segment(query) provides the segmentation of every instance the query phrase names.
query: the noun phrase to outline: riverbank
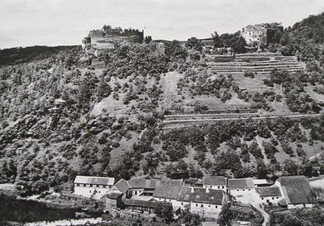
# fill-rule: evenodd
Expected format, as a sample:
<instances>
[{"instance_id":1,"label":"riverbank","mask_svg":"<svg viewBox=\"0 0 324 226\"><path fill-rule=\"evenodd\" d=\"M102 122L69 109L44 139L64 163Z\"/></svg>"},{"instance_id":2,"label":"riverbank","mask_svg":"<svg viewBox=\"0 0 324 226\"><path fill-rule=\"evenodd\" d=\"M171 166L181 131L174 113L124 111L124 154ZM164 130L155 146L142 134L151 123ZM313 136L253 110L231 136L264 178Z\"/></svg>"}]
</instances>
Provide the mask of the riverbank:
<instances>
[{"instance_id":1,"label":"riverbank","mask_svg":"<svg viewBox=\"0 0 324 226\"><path fill-rule=\"evenodd\" d=\"M36 195L28 196L24 197L14 184L10 184L0 184L0 196L16 200L22 200L38 202L43 204L50 208L61 209L68 209L77 211L86 210L93 213L102 213L104 208L103 204L98 200L96 200L75 195L75 194L67 192L58 193L49 191Z\"/></svg>"},{"instance_id":2,"label":"riverbank","mask_svg":"<svg viewBox=\"0 0 324 226\"><path fill-rule=\"evenodd\" d=\"M20 196L20 194L16 188L17 187L13 184L6 183L4 184L0 184L0 196L4 196L10 198L14 198L14 199Z\"/></svg>"},{"instance_id":3,"label":"riverbank","mask_svg":"<svg viewBox=\"0 0 324 226\"><path fill-rule=\"evenodd\" d=\"M102 223L102 218L87 218L85 219L74 219L66 220L48 221L43 221L35 222L24 224L26 226L39 226L44 225L49 226L66 225L94 225Z\"/></svg>"}]
</instances>

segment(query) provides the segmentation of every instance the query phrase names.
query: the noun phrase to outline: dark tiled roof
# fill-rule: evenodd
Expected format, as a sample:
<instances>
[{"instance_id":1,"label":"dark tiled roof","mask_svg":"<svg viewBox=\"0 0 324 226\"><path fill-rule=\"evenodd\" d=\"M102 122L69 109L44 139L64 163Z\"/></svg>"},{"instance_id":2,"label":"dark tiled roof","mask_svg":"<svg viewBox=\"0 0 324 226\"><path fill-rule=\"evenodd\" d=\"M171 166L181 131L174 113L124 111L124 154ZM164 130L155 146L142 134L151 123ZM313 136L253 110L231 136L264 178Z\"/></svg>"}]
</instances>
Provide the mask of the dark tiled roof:
<instances>
[{"instance_id":1,"label":"dark tiled roof","mask_svg":"<svg viewBox=\"0 0 324 226\"><path fill-rule=\"evenodd\" d=\"M253 178L252 180L252 178L244 178L240 179L229 179L228 182L228 188L231 189L249 189L254 188Z\"/></svg>"},{"instance_id":2,"label":"dark tiled roof","mask_svg":"<svg viewBox=\"0 0 324 226\"><path fill-rule=\"evenodd\" d=\"M157 181L156 184L155 190L153 194L154 197L159 198L173 199L177 199L178 193L183 183L183 180L181 179L177 179L179 180L167 180Z\"/></svg>"},{"instance_id":3,"label":"dark tiled roof","mask_svg":"<svg viewBox=\"0 0 324 226\"><path fill-rule=\"evenodd\" d=\"M209 189L203 188L199 188L189 187L183 186L180 190L178 197L178 201L184 201L189 202L202 203L213 204L222 205L223 201L224 192L220 190Z\"/></svg>"},{"instance_id":4,"label":"dark tiled roof","mask_svg":"<svg viewBox=\"0 0 324 226\"><path fill-rule=\"evenodd\" d=\"M74 183L86 184L103 185L110 185L110 186L114 185L114 178L106 177L101 177L83 176L76 176Z\"/></svg>"},{"instance_id":5,"label":"dark tiled roof","mask_svg":"<svg viewBox=\"0 0 324 226\"><path fill-rule=\"evenodd\" d=\"M270 186L272 187L260 187L256 188L256 191L259 193L261 197L274 196L281 196L281 193L279 187L275 186Z\"/></svg>"},{"instance_id":6,"label":"dark tiled roof","mask_svg":"<svg viewBox=\"0 0 324 226\"><path fill-rule=\"evenodd\" d=\"M115 186L120 192L125 193L127 192L130 187L127 181L123 179L120 179L115 185Z\"/></svg>"},{"instance_id":7,"label":"dark tiled roof","mask_svg":"<svg viewBox=\"0 0 324 226\"><path fill-rule=\"evenodd\" d=\"M152 201L154 200L150 201L143 200L129 199L123 198L122 200L125 205L128 206L143 207L156 208L158 207L158 203L160 202L156 201Z\"/></svg>"},{"instance_id":8,"label":"dark tiled roof","mask_svg":"<svg viewBox=\"0 0 324 226\"><path fill-rule=\"evenodd\" d=\"M150 189L154 189L156 184L157 179L149 179L137 178L133 178L128 181L129 186L132 188L139 188Z\"/></svg>"},{"instance_id":9,"label":"dark tiled roof","mask_svg":"<svg viewBox=\"0 0 324 226\"><path fill-rule=\"evenodd\" d=\"M310 203L314 201L313 197L311 195L311 188L309 184L309 182L305 176L285 176L287 177L282 177L278 179L278 181L281 185L282 186L283 194L285 197L288 204L299 204Z\"/></svg>"},{"instance_id":10,"label":"dark tiled roof","mask_svg":"<svg viewBox=\"0 0 324 226\"><path fill-rule=\"evenodd\" d=\"M109 191L105 196L110 199L115 199L119 198L122 194L121 192L117 191Z\"/></svg>"},{"instance_id":11,"label":"dark tiled roof","mask_svg":"<svg viewBox=\"0 0 324 226\"><path fill-rule=\"evenodd\" d=\"M225 186L226 184L226 178L222 176L206 176L204 179L204 185L214 185Z\"/></svg>"}]
</instances>

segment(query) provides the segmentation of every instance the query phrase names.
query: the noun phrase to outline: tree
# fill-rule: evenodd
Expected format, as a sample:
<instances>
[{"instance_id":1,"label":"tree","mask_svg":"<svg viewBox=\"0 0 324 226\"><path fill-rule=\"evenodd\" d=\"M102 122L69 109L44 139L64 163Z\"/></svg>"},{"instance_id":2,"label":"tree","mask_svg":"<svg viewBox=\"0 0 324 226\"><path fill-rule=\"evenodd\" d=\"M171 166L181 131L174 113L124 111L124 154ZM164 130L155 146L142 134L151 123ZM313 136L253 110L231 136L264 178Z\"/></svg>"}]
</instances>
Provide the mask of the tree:
<instances>
[{"instance_id":1,"label":"tree","mask_svg":"<svg viewBox=\"0 0 324 226\"><path fill-rule=\"evenodd\" d=\"M188 48L196 50L200 52L202 51L202 45L201 40L200 40L195 37L192 37L188 39L185 45Z\"/></svg>"},{"instance_id":2,"label":"tree","mask_svg":"<svg viewBox=\"0 0 324 226\"><path fill-rule=\"evenodd\" d=\"M230 209L230 204L225 204L222 209L219 215L217 222L220 226L230 226L232 225L231 222L234 216L233 215L232 211Z\"/></svg>"},{"instance_id":3,"label":"tree","mask_svg":"<svg viewBox=\"0 0 324 226\"><path fill-rule=\"evenodd\" d=\"M190 211L190 210L189 206L186 206L186 207L181 213L179 217L179 223L183 224L187 226L193 226L200 225L201 221L201 219L199 215L197 214L192 214Z\"/></svg>"},{"instance_id":4,"label":"tree","mask_svg":"<svg viewBox=\"0 0 324 226\"><path fill-rule=\"evenodd\" d=\"M263 160L261 159L257 159L257 166L256 170L257 176L259 179L263 179L267 178L268 171L268 167L265 165Z\"/></svg>"},{"instance_id":5,"label":"tree","mask_svg":"<svg viewBox=\"0 0 324 226\"><path fill-rule=\"evenodd\" d=\"M170 58L181 59L186 59L186 58L188 55L188 53L186 49L182 47L179 41L175 40L171 41L173 42L167 43L166 44L166 56L167 54Z\"/></svg>"},{"instance_id":6,"label":"tree","mask_svg":"<svg viewBox=\"0 0 324 226\"><path fill-rule=\"evenodd\" d=\"M289 159L288 159L284 161L283 164L284 166L283 167L287 175L294 176L298 174L298 166L293 160Z\"/></svg>"},{"instance_id":7,"label":"tree","mask_svg":"<svg viewBox=\"0 0 324 226\"><path fill-rule=\"evenodd\" d=\"M234 52L237 53L245 53L246 51L246 47L245 49L246 43L246 42L244 38L240 36L238 37L234 37L231 42L231 46Z\"/></svg>"},{"instance_id":8,"label":"tree","mask_svg":"<svg viewBox=\"0 0 324 226\"><path fill-rule=\"evenodd\" d=\"M212 40L213 38L214 46L215 48L219 48L223 46L222 42L217 32L215 31L213 35L212 33Z\"/></svg>"},{"instance_id":9,"label":"tree","mask_svg":"<svg viewBox=\"0 0 324 226\"><path fill-rule=\"evenodd\" d=\"M157 216L163 219L166 223L170 223L174 220L173 216L173 212L172 205L170 203L164 202L158 202L158 204L154 211Z\"/></svg>"},{"instance_id":10,"label":"tree","mask_svg":"<svg viewBox=\"0 0 324 226\"><path fill-rule=\"evenodd\" d=\"M104 98L109 96L111 93L111 87L105 82L104 77L103 75L100 80L100 82L98 88L98 100L100 101Z\"/></svg>"}]
</instances>

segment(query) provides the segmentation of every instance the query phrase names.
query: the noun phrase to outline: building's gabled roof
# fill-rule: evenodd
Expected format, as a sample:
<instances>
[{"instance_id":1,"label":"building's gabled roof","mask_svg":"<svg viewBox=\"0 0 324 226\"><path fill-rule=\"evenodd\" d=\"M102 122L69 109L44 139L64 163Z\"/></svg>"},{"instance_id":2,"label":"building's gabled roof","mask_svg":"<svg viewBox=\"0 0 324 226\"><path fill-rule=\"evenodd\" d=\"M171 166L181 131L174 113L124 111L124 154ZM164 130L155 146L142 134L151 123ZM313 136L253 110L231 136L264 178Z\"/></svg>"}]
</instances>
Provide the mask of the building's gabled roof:
<instances>
[{"instance_id":1,"label":"building's gabled roof","mask_svg":"<svg viewBox=\"0 0 324 226\"><path fill-rule=\"evenodd\" d=\"M223 203L224 191L219 190L202 188L198 188L183 186L180 190L177 201L179 201L199 203L211 204L222 205Z\"/></svg>"},{"instance_id":2,"label":"building's gabled roof","mask_svg":"<svg viewBox=\"0 0 324 226\"><path fill-rule=\"evenodd\" d=\"M263 179L253 179L254 186L255 185L270 185L274 183L269 180Z\"/></svg>"},{"instance_id":3,"label":"building's gabled roof","mask_svg":"<svg viewBox=\"0 0 324 226\"><path fill-rule=\"evenodd\" d=\"M123 179L121 179L115 184L116 190L117 188L120 192L125 193L127 192L130 187L127 181Z\"/></svg>"},{"instance_id":4,"label":"building's gabled roof","mask_svg":"<svg viewBox=\"0 0 324 226\"><path fill-rule=\"evenodd\" d=\"M74 183L83 184L101 185L106 185L110 186L114 185L115 178L106 177L102 177L84 176L76 176Z\"/></svg>"},{"instance_id":5,"label":"building's gabled roof","mask_svg":"<svg viewBox=\"0 0 324 226\"><path fill-rule=\"evenodd\" d=\"M112 191L108 191L106 195L103 195L106 197L110 199L115 199L119 198L122 194L120 191L116 190L110 190Z\"/></svg>"},{"instance_id":6,"label":"building's gabled roof","mask_svg":"<svg viewBox=\"0 0 324 226\"><path fill-rule=\"evenodd\" d=\"M179 179L177 180L165 180L157 181L156 184L155 190L153 194L153 196L157 198L174 199L174 200L177 199L178 193L180 189L183 184L183 179Z\"/></svg>"},{"instance_id":7,"label":"building's gabled roof","mask_svg":"<svg viewBox=\"0 0 324 226\"><path fill-rule=\"evenodd\" d=\"M128 181L128 183L130 187L130 188L134 188L134 189L138 188L149 189L154 189L156 184L157 179L149 179L137 178L133 178Z\"/></svg>"},{"instance_id":8,"label":"building's gabled roof","mask_svg":"<svg viewBox=\"0 0 324 226\"><path fill-rule=\"evenodd\" d=\"M287 202L287 204L303 204L315 202L311 194L311 188L309 184L309 182L305 176L286 176L278 179L279 184L280 183L282 190L284 196Z\"/></svg>"},{"instance_id":9,"label":"building's gabled roof","mask_svg":"<svg viewBox=\"0 0 324 226\"><path fill-rule=\"evenodd\" d=\"M244 29L244 31L262 31L266 30L265 25L263 24L257 24L253 25L248 25L242 29Z\"/></svg>"},{"instance_id":10,"label":"building's gabled roof","mask_svg":"<svg viewBox=\"0 0 324 226\"><path fill-rule=\"evenodd\" d=\"M275 196L278 197L282 196L280 191L279 187L275 186L271 186L269 187L260 187L256 188L257 194L258 192L260 196L263 197Z\"/></svg>"},{"instance_id":11,"label":"building's gabled roof","mask_svg":"<svg viewBox=\"0 0 324 226\"><path fill-rule=\"evenodd\" d=\"M249 189L254 188L254 186L253 179L251 178L242 178L240 179L229 179L228 182L228 189Z\"/></svg>"},{"instance_id":12,"label":"building's gabled roof","mask_svg":"<svg viewBox=\"0 0 324 226\"><path fill-rule=\"evenodd\" d=\"M226 184L226 178L222 176L209 176L209 175L204 178L204 183L203 183L204 185L225 186Z\"/></svg>"},{"instance_id":13,"label":"building's gabled roof","mask_svg":"<svg viewBox=\"0 0 324 226\"><path fill-rule=\"evenodd\" d=\"M123 198L122 200L125 205L128 206L140 207L155 208L159 207L159 202L153 199L143 199L139 197L137 197L130 199Z\"/></svg>"}]
</instances>

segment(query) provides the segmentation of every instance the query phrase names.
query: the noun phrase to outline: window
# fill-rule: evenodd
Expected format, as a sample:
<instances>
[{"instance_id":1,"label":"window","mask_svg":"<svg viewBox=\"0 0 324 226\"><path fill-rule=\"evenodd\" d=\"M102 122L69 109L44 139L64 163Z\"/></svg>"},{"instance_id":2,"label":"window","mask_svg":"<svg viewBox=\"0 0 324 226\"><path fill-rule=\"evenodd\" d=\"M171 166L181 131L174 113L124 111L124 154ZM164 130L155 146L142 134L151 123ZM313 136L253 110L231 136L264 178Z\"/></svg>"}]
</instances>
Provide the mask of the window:
<instances>
[{"instance_id":1,"label":"window","mask_svg":"<svg viewBox=\"0 0 324 226\"><path fill-rule=\"evenodd\" d=\"M183 205L183 203L180 204Z\"/></svg>"},{"instance_id":2,"label":"window","mask_svg":"<svg viewBox=\"0 0 324 226\"><path fill-rule=\"evenodd\" d=\"M106 185L103 185L103 188L106 188Z\"/></svg>"},{"instance_id":3,"label":"window","mask_svg":"<svg viewBox=\"0 0 324 226\"><path fill-rule=\"evenodd\" d=\"M211 207L211 205L208 206Z\"/></svg>"},{"instance_id":4,"label":"window","mask_svg":"<svg viewBox=\"0 0 324 226\"><path fill-rule=\"evenodd\" d=\"M236 190L239 191L239 189Z\"/></svg>"},{"instance_id":5,"label":"window","mask_svg":"<svg viewBox=\"0 0 324 226\"><path fill-rule=\"evenodd\" d=\"M212 186L209 187L212 188Z\"/></svg>"},{"instance_id":6,"label":"window","mask_svg":"<svg viewBox=\"0 0 324 226\"><path fill-rule=\"evenodd\" d=\"M215 208L218 208L217 204L216 206L215 204Z\"/></svg>"},{"instance_id":7,"label":"window","mask_svg":"<svg viewBox=\"0 0 324 226\"><path fill-rule=\"evenodd\" d=\"M100 194L100 189L99 192Z\"/></svg>"},{"instance_id":8,"label":"window","mask_svg":"<svg viewBox=\"0 0 324 226\"><path fill-rule=\"evenodd\" d=\"M222 189L224 189L224 186L222 186Z\"/></svg>"},{"instance_id":9,"label":"window","mask_svg":"<svg viewBox=\"0 0 324 226\"><path fill-rule=\"evenodd\" d=\"M203 204L201 204L201 207L203 207Z\"/></svg>"},{"instance_id":10,"label":"window","mask_svg":"<svg viewBox=\"0 0 324 226\"><path fill-rule=\"evenodd\" d=\"M86 187L86 184L83 184L83 187Z\"/></svg>"},{"instance_id":11,"label":"window","mask_svg":"<svg viewBox=\"0 0 324 226\"><path fill-rule=\"evenodd\" d=\"M91 183L90 187L94 186L92 185Z\"/></svg>"},{"instance_id":12,"label":"window","mask_svg":"<svg viewBox=\"0 0 324 226\"><path fill-rule=\"evenodd\" d=\"M272 197L272 200L274 200L274 197Z\"/></svg>"},{"instance_id":13,"label":"window","mask_svg":"<svg viewBox=\"0 0 324 226\"><path fill-rule=\"evenodd\" d=\"M264 200L263 196L261 199Z\"/></svg>"},{"instance_id":14,"label":"window","mask_svg":"<svg viewBox=\"0 0 324 226\"><path fill-rule=\"evenodd\" d=\"M242 190L245 191L245 189Z\"/></svg>"},{"instance_id":15,"label":"window","mask_svg":"<svg viewBox=\"0 0 324 226\"><path fill-rule=\"evenodd\" d=\"M251 189L248 189L249 192Z\"/></svg>"},{"instance_id":16,"label":"window","mask_svg":"<svg viewBox=\"0 0 324 226\"><path fill-rule=\"evenodd\" d=\"M89 193L91 193L91 190L89 190Z\"/></svg>"},{"instance_id":17,"label":"window","mask_svg":"<svg viewBox=\"0 0 324 226\"><path fill-rule=\"evenodd\" d=\"M108 187L111 188L111 186Z\"/></svg>"},{"instance_id":18,"label":"window","mask_svg":"<svg viewBox=\"0 0 324 226\"><path fill-rule=\"evenodd\" d=\"M196 207L198 207L198 204L196 204Z\"/></svg>"},{"instance_id":19,"label":"window","mask_svg":"<svg viewBox=\"0 0 324 226\"><path fill-rule=\"evenodd\" d=\"M218 189L220 189L220 186L218 186Z\"/></svg>"}]
</instances>

